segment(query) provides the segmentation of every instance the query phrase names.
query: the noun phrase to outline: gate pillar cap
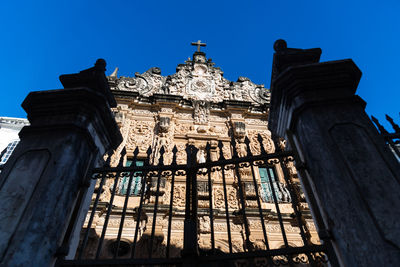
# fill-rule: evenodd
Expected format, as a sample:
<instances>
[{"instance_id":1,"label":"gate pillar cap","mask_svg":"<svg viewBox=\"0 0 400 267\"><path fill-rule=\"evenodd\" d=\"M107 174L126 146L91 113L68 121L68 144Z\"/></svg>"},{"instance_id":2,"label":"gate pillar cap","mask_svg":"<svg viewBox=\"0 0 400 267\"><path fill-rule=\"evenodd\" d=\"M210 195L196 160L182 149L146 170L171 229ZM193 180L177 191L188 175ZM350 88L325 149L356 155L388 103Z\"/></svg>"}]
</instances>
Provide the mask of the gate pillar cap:
<instances>
[{"instance_id":1,"label":"gate pillar cap","mask_svg":"<svg viewBox=\"0 0 400 267\"><path fill-rule=\"evenodd\" d=\"M30 92L22 104L23 109L27 112L27 117L31 125L24 127L20 133L20 136L35 131L52 131L71 128L79 129L87 132L94 143L103 154L110 149L116 149L122 141L122 136L119 129L106 98L101 94L87 87L41 91Z\"/></svg>"},{"instance_id":2,"label":"gate pillar cap","mask_svg":"<svg viewBox=\"0 0 400 267\"><path fill-rule=\"evenodd\" d=\"M271 102L269 120L269 126L272 131L280 136L286 136L286 131L293 123L295 111L307 106L320 104L327 105L341 99L353 99L362 74L354 62L350 58L345 60L331 61L327 62L292 66L283 71L271 84Z\"/></svg>"}]
</instances>

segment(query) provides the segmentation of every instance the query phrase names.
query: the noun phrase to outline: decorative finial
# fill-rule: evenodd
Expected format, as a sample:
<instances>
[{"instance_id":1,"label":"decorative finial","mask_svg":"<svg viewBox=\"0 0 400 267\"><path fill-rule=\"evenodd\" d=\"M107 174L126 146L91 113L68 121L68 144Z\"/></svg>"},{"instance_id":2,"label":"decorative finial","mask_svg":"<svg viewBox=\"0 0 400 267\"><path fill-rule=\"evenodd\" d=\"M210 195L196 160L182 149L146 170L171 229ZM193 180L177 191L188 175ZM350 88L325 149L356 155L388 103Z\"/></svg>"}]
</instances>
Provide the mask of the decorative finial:
<instances>
[{"instance_id":1,"label":"decorative finial","mask_svg":"<svg viewBox=\"0 0 400 267\"><path fill-rule=\"evenodd\" d=\"M287 44L285 40L281 39L279 39L275 41L274 45L274 49L276 52L284 50L287 48Z\"/></svg>"},{"instance_id":2,"label":"decorative finial","mask_svg":"<svg viewBox=\"0 0 400 267\"><path fill-rule=\"evenodd\" d=\"M113 78L117 78L117 74L119 69L117 66L113 72L109 77Z\"/></svg>"},{"instance_id":3,"label":"decorative finial","mask_svg":"<svg viewBox=\"0 0 400 267\"><path fill-rule=\"evenodd\" d=\"M95 64L95 68L100 71L106 71L106 61L104 59L101 58L97 59L97 60Z\"/></svg>"},{"instance_id":4,"label":"decorative finial","mask_svg":"<svg viewBox=\"0 0 400 267\"><path fill-rule=\"evenodd\" d=\"M98 59L93 67L79 72L80 73L61 75L59 78L64 88L68 89L75 88L86 87L98 92L104 96L107 100L108 104L112 107L116 107L117 104L109 86L108 81L105 75L106 67L106 61L103 59Z\"/></svg>"},{"instance_id":5,"label":"decorative finial","mask_svg":"<svg viewBox=\"0 0 400 267\"><path fill-rule=\"evenodd\" d=\"M191 45L196 46L197 46L197 52L200 52L200 48L201 46L205 47L206 45L206 43L201 43L201 40L196 41L198 42L192 42Z\"/></svg>"}]
</instances>

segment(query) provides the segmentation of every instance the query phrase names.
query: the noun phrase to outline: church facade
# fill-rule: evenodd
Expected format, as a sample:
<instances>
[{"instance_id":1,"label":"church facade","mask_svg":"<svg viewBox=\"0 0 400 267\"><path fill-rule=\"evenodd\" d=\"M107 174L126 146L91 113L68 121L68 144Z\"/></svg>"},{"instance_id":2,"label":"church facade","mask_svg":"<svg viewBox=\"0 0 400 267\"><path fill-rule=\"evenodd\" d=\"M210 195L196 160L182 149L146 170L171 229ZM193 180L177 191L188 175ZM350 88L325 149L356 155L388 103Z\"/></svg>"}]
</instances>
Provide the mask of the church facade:
<instances>
[{"instance_id":1,"label":"church facade","mask_svg":"<svg viewBox=\"0 0 400 267\"><path fill-rule=\"evenodd\" d=\"M222 70L199 49L202 44L197 42L198 48L192 57L177 66L176 73L168 76L162 76L159 68L154 67L143 73L135 73L134 77L118 76L117 69L107 78L118 105L113 111L124 140L111 157L111 166L117 166L118 162L123 162L123 166L130 166L133 160L138 167L147 162L151 165L159 165L159 156L163 154L163 165L172 164L175 148L176 164L187 164L186 146L192 145L198 149L197 158L198 163L206 162L208 148L211 161L217 161L222 153L225 159L232 159L234 152L230 142L234 139L236 143L236 150L239 157L247 156L246 143L248 138L252 155L259 155L263 149L268 153L274 153L279 145L284 147L284 142L275 144L268 128L268 110L270 98L270 91L262 85L256 84L246 77L239 77L237 81L230 81L224 78ZM292 196L287 187L288 179L297 185L298 208L301 210L307 238L312 244L319 244L319 239L308 208L300 188L296 171L291 162L284 165L276 163L271 166L255 166L253 174L249 167L240 170L246 198L245 203L252 250L265 249L265 239L262 223L264 223L270 249L277 249L285 246L278 214L281 218L288 244L293 247L306 245L302 239L294 214ZM243 220L240 220L240 201L237 178L234 170L227 170L223 180L220 172L211 173L211 190L206 175L197 174L198 206L198 246L201 251L211 250L211 230L210 215L206 212L212 205L213 215L213 229L216 249L226 253L248 251ZM127 194L129 194L121 239L118 246L118 257L129 257L135 230L137 214L142 186L140 176L134 178L130 187L127 176L119 178L113 198L113 208L109 218L106 218L106 211L112 196L113 179L107 180L101 193L93 222L88 230L89 214L85 222L83 231L90 230L89 244L85 250L85 257L94 258L105 223L107 224L104 241L101 250L100 258L110 258L115 252L115 244L121 223L121 215ZM151 234L156 200L158 209L155 225L155 241L153 257L165 257L167 244L169 207L172 199L173 213L171 223L171 229L169 257L180 257L184 238L184 224L186 177L177 175L175 179L172 191L171 178L162 179L157 201L155 194L148 194L143 204L144 215L141 217L136 257L147 257L146 242ZM230 238L227 237L226 204L228 205ZM259 208L263 211L263 222L260 221ZM148 190L152 191L156 185L150 185ZM260 135L263 141L263 148L260 147ZM210 203L209 189L213 193ZM253 182L253 175L257 182L256 187ZM139 150L134 160L135 149ZM223 144L222 151L218 144ZM147 153L151 146L151 154Z\"/></svg>"}]
</instances>

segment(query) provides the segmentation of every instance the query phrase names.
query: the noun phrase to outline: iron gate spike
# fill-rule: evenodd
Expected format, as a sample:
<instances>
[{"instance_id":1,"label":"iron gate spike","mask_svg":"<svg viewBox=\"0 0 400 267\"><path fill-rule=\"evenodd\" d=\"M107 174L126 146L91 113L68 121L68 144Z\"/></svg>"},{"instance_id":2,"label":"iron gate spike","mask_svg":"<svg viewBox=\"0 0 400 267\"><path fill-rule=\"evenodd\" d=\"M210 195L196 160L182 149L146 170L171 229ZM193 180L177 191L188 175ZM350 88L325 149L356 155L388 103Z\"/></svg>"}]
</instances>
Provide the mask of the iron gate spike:
<instances>
[{"instance_id":1,"label":"iron gate spike","mask_svg":"<svg viewBox=\"0 0 400 267\"><path fill-rule=\"evenodd\" d=\"M232 136L231 141L232 151L233 149L233 154L232 158L238 158L238 153L236 147L236 141L234 137L235 136Z\"/></svg>"},{"instance_id":2,"label":"iron gate spike","mask_svg":"<svg viewBox=\"0 0 400 267\"><path fill-rule=\"evenodd\" d=\"M218 141L219 153L219 160L225 160L225 158L223 154L223 144L222 140L220 140Z\"/></svg>"},{"instance_id":3,"label":"iron gate spike","mask_svg":"<svg viewBox=\"0 0 400 267\"><path fill-rule=\"evenodd\" d=\"M205 148L206 150L206 162L210 162L211 160L210 152L211 146L209 142L207 142L207 144Z\"/></svg>"},{"instance_id":4,"label":"iron gate spike","mask_svg":"<svg viewBox=\"0 0 400 267\"><path fill-rule=\"evenodd\" d=\"M122 150L121 149L119 164L118 162L118 167L122 167L123 165L124 158L126 154L126 149L124 146Z\"/></svg>"},{"instance_id":5,"label":"iron gate spike","mask_svg":"<svg viewBox=\"0 0 400 267\"><path fill-rule=\"evenodd\" d=\"M388 134L387 130L379 123L378 119L375 118L375 117L371 115L371 118L372 120L375 124L381 133L382 134Z\"/></svg>"},{"instance_id":6,"label":"iron gate spike","mask_svg":"<svg viewBox=\"0 0 400 267\"><path fill-rule=\"evenodd\" d=\"M250 147L250 141L248 137L246 136L244 141L246 145L247 152L247 156L252 156L252 153Z\"/></svg>"},{"instance_id":7,"label":"iron gate spike","mask_svg":"<svg viewBox=\"0 0 400 267\"><path fill-rule=\"evenodd\" d=\"M260 133L259 133L257 137L257 139L260 145L260 149L261 153L259 154L266 154L266 152L264 148L263 141L263 139Z\"/></svg>"},{"instance_id":8,"label":"iron gate spike","mask_svg":"<svg viewBox=\"0 0 400 267\"><path fill-rule=\"evenodd\" d=\"M385 114L387 122L388 121L389 121L392 127L395 131L396 133L400 133L400 128L389 115Z\"/></svg>"},{"instance_id":9,"label":"iron gate spike","mask_svg":"<svg viewBox=\"0 0 400 267\"><path fill-rule=\"evenodd\" d=\"M173 157L171 165L177 165L177 162L176 161L178 149L177 148L175 144L172 150L173 154Z\"/></svg>"}]
</instances>

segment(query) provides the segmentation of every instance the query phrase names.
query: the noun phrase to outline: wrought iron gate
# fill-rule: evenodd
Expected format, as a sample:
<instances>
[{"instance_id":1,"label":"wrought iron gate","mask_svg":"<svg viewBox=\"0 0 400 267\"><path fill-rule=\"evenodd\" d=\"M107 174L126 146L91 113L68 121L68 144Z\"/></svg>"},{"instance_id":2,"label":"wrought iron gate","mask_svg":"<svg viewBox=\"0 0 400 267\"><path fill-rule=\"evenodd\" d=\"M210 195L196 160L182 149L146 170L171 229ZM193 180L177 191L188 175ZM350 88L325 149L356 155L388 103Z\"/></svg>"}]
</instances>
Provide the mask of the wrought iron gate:
<instances>
[{"instance_id":1,"label":"wrought iron gate","mask_svg":"<svg viewBox=\"0 0 400 267\"><path fill-rule=\"evenodd\" d=\"M257 136L261 153L253 156L248 137L240 146L233 138L228 148L221 140L214 148L209 142L204 150L204 159L198 156L199 149L190 144L186 146L186 164L178 164L177 157L178 151L176 147L171 151L172 159L171 164L165 165L165 149L160 148L158 162L148 162L153 152L149 147L144 164L138 164L138 149L135 150L131 166L123 167L123 154L117 167L106 167L94 169L92 178L98 182L82 233L81 241L74 259L66 259L60 256L57 262L57 266L74 266L175 265L255 266L278 266L282 265L299 266L324 266L329 260L333 267L337 264L328 241L313 243L302 206L305 205L301 199L299 186L294 180L288 169L288 165L295 160L294 152L277 149L275 153L266 153L262 137ZM177 179L185 179L185 187L184 208L180 209L173 204L178 193L176 185ZM110 245L104 246L111 218L118 218L119 222L118 230L113 233L116 237ZM268 227L273 221L282 244L279 248L271 243L271 238L268 234ZM217 175L221 181L222 192L218 200L213 199L213 180ZM172 231L173 222L183 222L183 237ZM252 223L260 226L258 231L262 232L262 240L254 240ZM303 245L292 246L288 231L292 234L298 235ZM237 193L233 196L227 192L227 184L231 176ZM275 180L277 167L283 171L284 187ZM224 241L228 246L224 249L217 246L220 242L216 235L221 236L221 229L225 236ZM97 236L93 224L100 216L103 220ZM240 232L243 242L238 245L232 240L232 236ZM266 168L263 184L258 179L258 172L260 168ZM286 202L291 208L291 214L281 211L281 203ZM183 238L183 249L178 248L170 241ZM115 198L123 199L122 210L114 205ZM160 219L166 222L164 232L157 230ZM237 199L237 206L233 207L228 201L232 197ZM232 157L227 159L224 154L224 149L230 149ZM128 227L126 223L126 218L133 218L134 224ZM269 201L272 208L268 209L263 206L263 201ZM207 239L207 245L200 244L200 234L203 240ZM100 200L104 194L108 194L107 201ZM269 192L269 199L260 195ZM109 183L109 193L103 188ZM170 200L160 203L161 198ZM284 200L284 193L289 193ZM220 207L215 207L217 200ZM132 190L140 186L140 190ZM215 152L213 160L211 154ZM125 195L121 197L121 190ZM132 204L133 199L138 202ZM200 220L208 222L202 224Z\"/></svg>"},{"instance_id":2,"label":"wrought iron gate","mask_svg":"<svg viewBox=\"0 0 400 267\"><path fill-rule=\"evenodd\" d=\"M371 116L371 118L374 123L387 144L392 151L396 156L399 161L400 161L400 127L394 121L390 116L386 115L386 119L391 125L394 131L394 132L391 133L384 128L375 117Z\"/></svg>"}]
</instances>

